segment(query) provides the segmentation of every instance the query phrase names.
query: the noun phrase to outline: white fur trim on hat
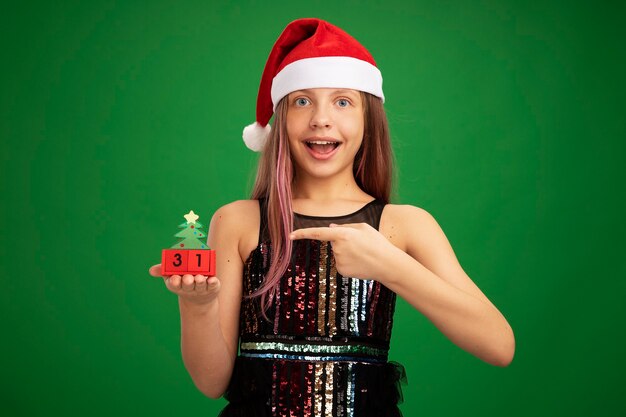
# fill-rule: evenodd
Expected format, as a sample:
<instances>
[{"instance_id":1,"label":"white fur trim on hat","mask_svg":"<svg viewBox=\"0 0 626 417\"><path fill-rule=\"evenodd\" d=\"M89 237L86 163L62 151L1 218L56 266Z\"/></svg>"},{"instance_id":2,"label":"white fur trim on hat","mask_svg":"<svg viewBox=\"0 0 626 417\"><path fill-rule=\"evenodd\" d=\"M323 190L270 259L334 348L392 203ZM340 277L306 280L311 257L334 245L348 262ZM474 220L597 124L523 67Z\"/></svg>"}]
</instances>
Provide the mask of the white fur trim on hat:
<instances>
[{"instance_id":1,"label":"white fur trim on hat","mask_svg":"<svg viewBox=\"0 0 626 417\"><path fill-rule=\"evenodd\" d=\"M355 58L343 56L327 56L321 57L301 59L286 66L272 79L271 95L274 111L279 100L288 94L294 91L311 88L342 88L358 90L372 94L380 98L384 103L384 96L382 88L382 75L379 69L368 62Z\"/></svg>"},{"instance_id":2,"label":"white fur trim on hat","mask_svg":"<svg viewBox=\"0 0 626 417\"><path fill-rule=\"evenodd\" d=\"M244 128L243 133L243 138L245 143L248 148L256 152L262 151L268 139L269 135L271 131L271 126L268 124L264 127L257 122L252 123Z\"/></svg>"}]
</instances>

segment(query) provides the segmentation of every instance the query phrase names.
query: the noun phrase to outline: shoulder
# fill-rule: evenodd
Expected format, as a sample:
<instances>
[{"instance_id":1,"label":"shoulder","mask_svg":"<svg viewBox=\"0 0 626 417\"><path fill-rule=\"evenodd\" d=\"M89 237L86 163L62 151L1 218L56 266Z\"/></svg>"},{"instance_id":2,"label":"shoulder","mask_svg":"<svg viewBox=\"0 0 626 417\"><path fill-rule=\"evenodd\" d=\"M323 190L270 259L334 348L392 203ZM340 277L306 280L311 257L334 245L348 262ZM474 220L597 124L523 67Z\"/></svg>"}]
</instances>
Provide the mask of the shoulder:
<instances>
[{"instance_id":1,"label":"shoulder","mask_svg":"<svg viewBox=\"0 0 626 417\"><path fill-rule=\"evenodd\" d=\"M433 215L423 208L411 205L386 204L381 215L380 231L394 244L406 252L411 251L415 251L417 247L426 242L435 235L442 233L441 229L438 224Z\"/></svg>"},{"instance_id":2,"label":"shoulder","mask_svg":"<svg viewBox=\"0 0 626 417\"><path fill-rule=\"evenodd\" d=\"M387 204L384 208L384 214L392 218L401 219L407 216L414 218L428 217L432 217L429 212L422 208L415 206L406 204L402 205L396 204Z\"/></svg>"},{"instance_id":3,"label":"shoulder","mask_svg":"<svg viewBox=\"0 0 626 417\"><path fill-rule=\"evenodd\" d=\"M259 204L258 200L238 200L218 208L213 215L209 231L209 244L212 248L215 244L220 246L225 245L235 248L240 252L242 259L246 258L248 253L255 247L258 241L258 233L260 222Z\"/></svg>"},{"instance_id":4,"label":"shoulder","mask_svg":"<svg viewBox=\"0 0 626 417\"><path fill-rule=\"evenodd\" d=\"M238 222L245 221L250 218L258 217L259 213L259 205L258 200L237 200L218 208L214 213L212 221L226 221L224 222L234 221Z\"/></svg>"},{"instance_id":5,"label":"shoulder","mask_svg":"<svg viewBox=\"0 0 626 417\"><path fill-rule=\"evenodd\" d=\"M384 222L389 226L398 227L403 229L408 227L413 229L422 226L430 224L428 223L436 222L433 216L425 209L411 205L386 204L383 210L381 218L381 223Z\"/></svg>"}]
</instances>

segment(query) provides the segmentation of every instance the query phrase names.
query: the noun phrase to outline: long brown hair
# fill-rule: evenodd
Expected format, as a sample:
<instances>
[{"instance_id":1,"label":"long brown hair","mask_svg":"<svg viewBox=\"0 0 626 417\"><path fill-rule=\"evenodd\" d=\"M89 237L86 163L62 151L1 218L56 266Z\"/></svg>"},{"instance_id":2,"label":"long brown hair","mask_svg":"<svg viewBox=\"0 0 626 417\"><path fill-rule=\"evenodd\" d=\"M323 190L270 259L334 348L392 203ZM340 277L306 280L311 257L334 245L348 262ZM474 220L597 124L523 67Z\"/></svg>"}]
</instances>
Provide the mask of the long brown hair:
<instances>
[{"instance_id":1,"label":"long brown hair","mask_svg":"<svg viewBox=\"0 0 626 417\"><path fill-rule=\"evenodd\" d=\"M288 237L293 228L293 213L291 199L294 171L289 148L286 125L288 103L287 96L278 103L274 116L274 124L267 144L259 160L256 179L251 195L252 199L267 198L267 223L271 245L271 254L270 267L261 286L248 297L260 296L263 316L267 319L266 312L270 306L279 282L286 270L292 254L292 242ZM393 179L393 160L388 123L381 99L368 93L360 92L364 106L364 135L362 145L355 157L353 168L354 177L359 187L368 194L386 203L390 201Z\"/></svg>"}]
</instances>

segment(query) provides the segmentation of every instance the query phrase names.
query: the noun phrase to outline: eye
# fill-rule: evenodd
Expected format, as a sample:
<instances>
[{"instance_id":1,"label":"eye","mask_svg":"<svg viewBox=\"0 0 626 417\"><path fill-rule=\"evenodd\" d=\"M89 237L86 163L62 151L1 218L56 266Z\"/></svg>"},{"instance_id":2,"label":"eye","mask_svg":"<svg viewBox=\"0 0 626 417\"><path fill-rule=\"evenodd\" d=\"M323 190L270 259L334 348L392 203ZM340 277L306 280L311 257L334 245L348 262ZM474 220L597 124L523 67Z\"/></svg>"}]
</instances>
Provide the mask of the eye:
<instances>
[{"instance_id":1,"label":"eye","mask_svg":"<svg viewBox=\"0 0 626 417\"><path fill-rule=\"evenodd\" d=\"M299 98L297 98L294 103L295 103L296 106L305 106L309 103L308 99L301 97Z\"/></svg>"},{"instance_id":2,"label":"eye","mask_svg":"<svg viewBox=\"0 0 626 417\"><path fill-rule=\"evenodd\" d=\"M336 103L340 106L338 107L348 107L350 104L349 100L345 99L340 99L336 101L338 102Z\"/></svg>"}]
</instances>

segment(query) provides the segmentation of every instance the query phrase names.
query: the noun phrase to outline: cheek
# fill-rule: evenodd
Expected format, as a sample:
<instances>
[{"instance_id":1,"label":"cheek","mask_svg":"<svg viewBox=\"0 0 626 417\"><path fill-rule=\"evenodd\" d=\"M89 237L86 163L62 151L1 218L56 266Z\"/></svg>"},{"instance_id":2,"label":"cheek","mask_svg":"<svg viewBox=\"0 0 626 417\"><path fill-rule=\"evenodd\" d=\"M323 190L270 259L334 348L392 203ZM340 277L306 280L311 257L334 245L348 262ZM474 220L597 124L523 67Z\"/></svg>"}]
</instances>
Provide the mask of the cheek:
<instances>
[{"instance_id":1,"label":"cheek","mask_svg":"<svg viewBox=\"0 0 626 417\"><path fill-rule=\"evenodd\" d=\"M291 147L293 143L297 137L297 129L292 125L294 124L287 124L286 127L285 132L287 136L287 141Z\"/></svg>"},{"instance_id":2,"label":"cheek","mask_svg":"<svg viewBox=\"0 0 626 417\"><path fill-rule=\"evenodd\" d=\"M364 120L361 118L356 118L352 120L351 121L346 127L350 133L354 138L359 138L359 140L362 140L364 133Z\"/></svg>"},{"instance_id":3,"label":"cheek","mask_svg":"<svg viewBox=\"0 0 626 417\"><path fill-rule=\"evenodd\" d=\"M290 126L296 128L300 127L304 124L306 124L305 120L307 115L302 111L294 111L287 114L286 123L288 127Z\"/></svg>"}]
</instances>

